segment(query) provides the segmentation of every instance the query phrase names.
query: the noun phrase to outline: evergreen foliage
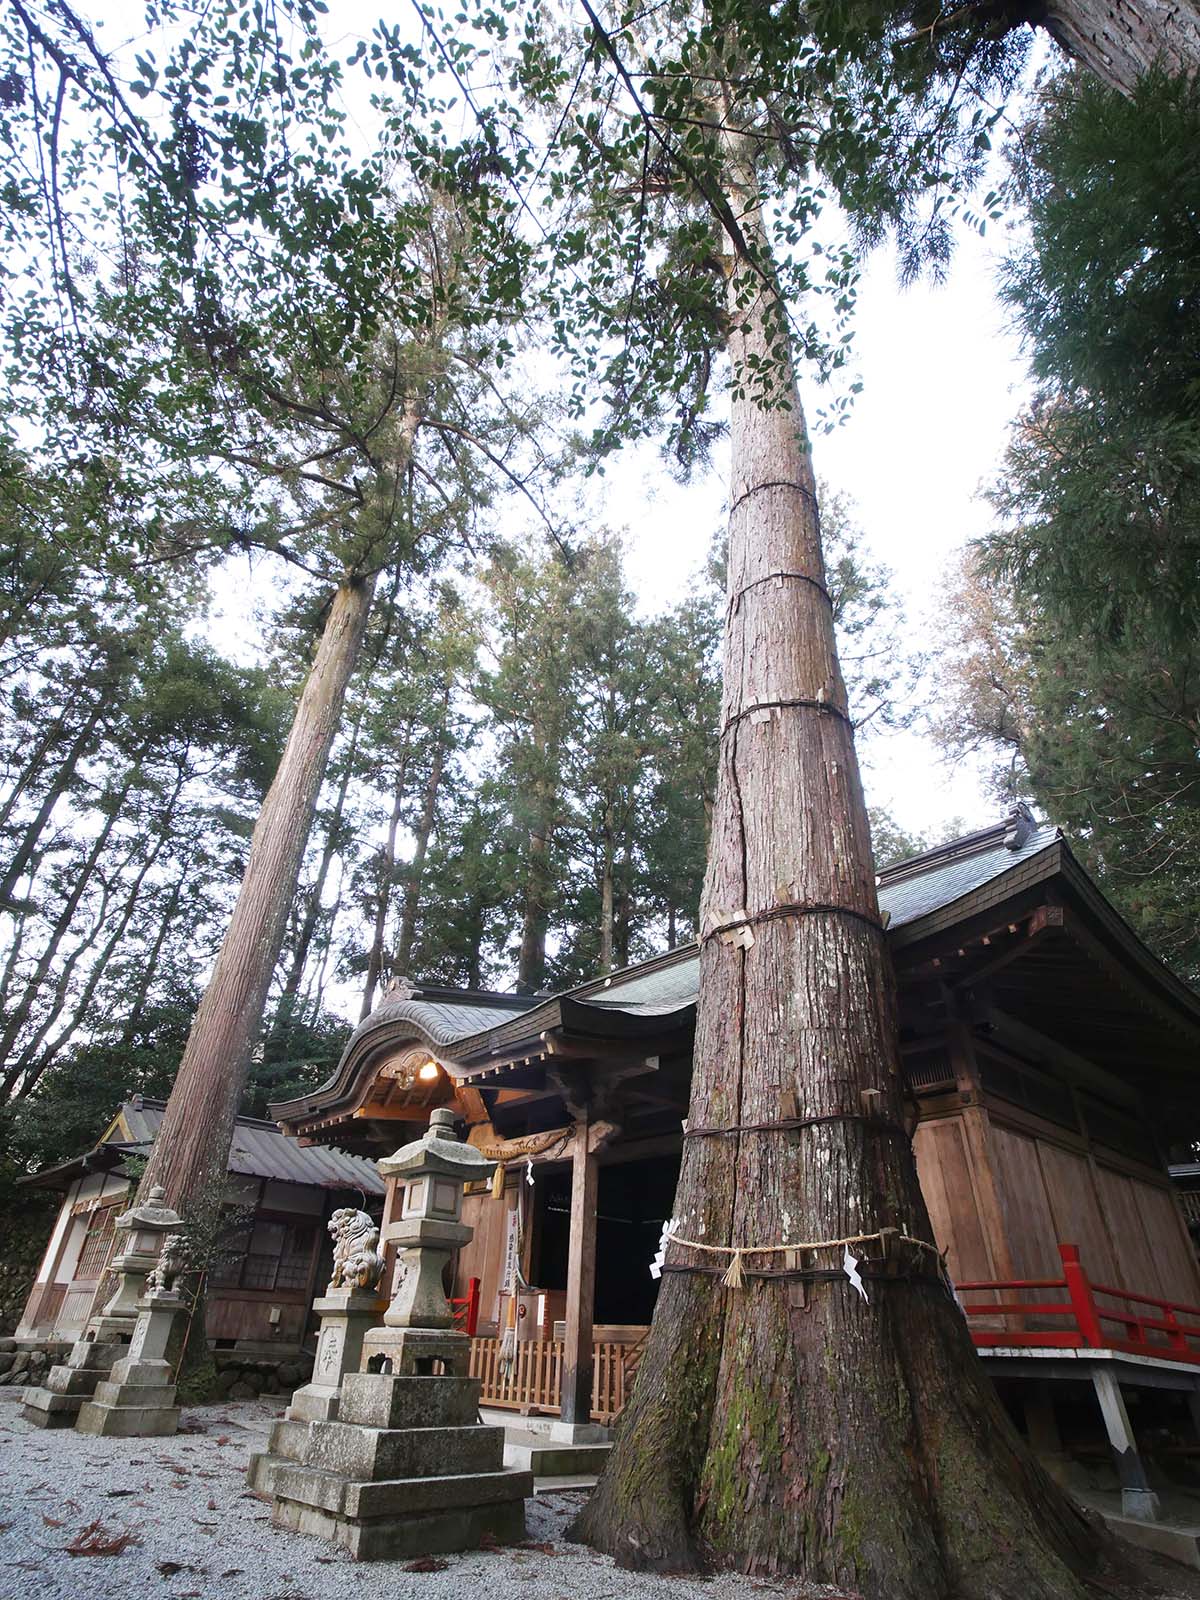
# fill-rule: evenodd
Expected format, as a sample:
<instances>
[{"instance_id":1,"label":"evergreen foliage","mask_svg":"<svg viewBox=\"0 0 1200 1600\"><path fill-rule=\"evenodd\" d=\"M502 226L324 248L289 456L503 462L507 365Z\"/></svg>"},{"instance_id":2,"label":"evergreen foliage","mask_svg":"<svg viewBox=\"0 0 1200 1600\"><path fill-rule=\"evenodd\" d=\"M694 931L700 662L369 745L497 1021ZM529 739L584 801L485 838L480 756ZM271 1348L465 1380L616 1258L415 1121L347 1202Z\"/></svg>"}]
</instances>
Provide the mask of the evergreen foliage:
<instances>
[{"instance_id":1,"label":"evergreen foliage","mask_svg":"<svg viewBox=\"0 0 1200 1600\"><path fill-rule=\"evenodd\" d=\"M1149 77L1131 101L1075 73L1057 81L1014 150L1014 183L1028 207L1030 247L1012 255L1003 280L1038 381L1034 404L1015 427L994 501L1002 520L959 585L942 739L954 751L973 746L998 753L997 781L1002 790L1027 794L1068 831L1113 898L1155 949L1190 977L1200 974L1200 877L1197 623L1200 619L1200 248L1196 226L1200 216L1200 84Z\"/></svg>"},{"instance_id":2,"label":"evergreen foliage","mask_svg":"<svg viewBox=\"0 0 1200 1600\"><path fill-rule=\"evenodd\" d=\"M1028 349L1037 388L1034 404L1015 432L995 501L1005 523L989 542L990 563L1070 628L1084 628L1099 646L1116 646L1131 629L1170 644L1195 636L1200 618L1200 255L1196 240L1200 206L1200 81L1149 77L1130 101L1076 73L1058 78L1014 150L1014 185L1028 217L1029 245L1009 257L1002 286Z\"/></svg>"}]
</instances>

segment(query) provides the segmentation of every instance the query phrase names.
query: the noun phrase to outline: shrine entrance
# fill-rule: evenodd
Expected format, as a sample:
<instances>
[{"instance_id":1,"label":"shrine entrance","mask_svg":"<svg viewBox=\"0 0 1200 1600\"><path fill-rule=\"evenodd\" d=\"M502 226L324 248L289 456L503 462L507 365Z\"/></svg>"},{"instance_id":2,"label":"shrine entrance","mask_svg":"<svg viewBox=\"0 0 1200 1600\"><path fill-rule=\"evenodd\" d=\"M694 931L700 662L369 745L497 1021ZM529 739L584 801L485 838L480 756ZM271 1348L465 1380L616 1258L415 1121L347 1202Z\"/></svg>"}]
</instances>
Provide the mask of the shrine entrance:
<instances>
[{"instance_id":1,"label":"shrine entrance","mask_svg":"<svg viewBox=\"0 0 1200 1600\"><path fill-rule=\"evenodd\" d=\"M656 1301L659 1283L650 1277L649 1266L656 1252L664 1221L671 1216L680 1163L678 1152L601 1166L598 1173L593 1317L597 1327L648 1326ZM571 1171L567 1168L539 1175L535 1200L529 1279L538 1289L566 1294L570 1229Z\"/></svg>"}]
</instances>

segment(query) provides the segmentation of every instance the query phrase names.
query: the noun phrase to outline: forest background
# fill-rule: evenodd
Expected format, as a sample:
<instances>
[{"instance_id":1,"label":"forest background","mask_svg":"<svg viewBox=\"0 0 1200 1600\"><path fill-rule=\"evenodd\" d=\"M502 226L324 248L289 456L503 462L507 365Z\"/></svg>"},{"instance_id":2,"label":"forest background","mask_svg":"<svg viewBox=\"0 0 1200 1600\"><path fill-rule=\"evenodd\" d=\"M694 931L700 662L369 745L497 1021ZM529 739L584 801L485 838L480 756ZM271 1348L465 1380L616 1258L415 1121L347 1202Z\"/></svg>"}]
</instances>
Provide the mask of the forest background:
<instances>
[{"instance_id":1,"label":"forest background","mask_svg":"<svg viewBox=\"0 0 1200 1600\"><path fill-rule=\"evenodd\" d=\"M440 521L427 555L381 588L327 773L244 1107L251 1112L328 1073L352 1024L396 977L467 986L554 989L692 936L713 790L721 600L721 481L701 463L685 488L644 444L588 480L586 453L554 394L505 408L496 460L454 461L451 491L407 473L410 507L427 493ZM998 164L990 251L975 212L960 216L948 286L898 290L887 251L872 259L858 309L865 396L819 445L833 592L876 811L877 865L982 820L1020 794L1069 825L1112 895L1155 947L1194 973L1190 816L1196 740L1185 612L1115 617L1089 600L1099 634L1071 634L1075 660L1061 660L1071 602L1087 590L1077 570L1056 588L1017 535L1053 517L1031 420L1063 406L1070 382L1039 290L1072 271L1036 232L1047 192L1096 208L1096 195L1068 172L1099 122L1111 137L1117 112L1105 91L1045 90L1059 66L1037 59L1000 132L1020 130ZM329 602L320 575L249 534L265 514L227 470L201 474L155 513L187 530L188 560L146 561L62 530L102 522L103 502L66 494L49 450L18 423L6 442L0 818L0 1005L7 1160L11 1173L82 1149L127 1091L166 1094L242 872L247 841ZM1185 534L1193 455L1162 392L1163 460L1180 471L1164 491ZM1149 727L1131 731L1113 708L1151 682L1160 692ZM1175 104L1148 162L1187 144L1196 108ZM948 571L948 552L992 528L990 554ZM19 320L8 317L9 373L27 385ZM1120 463L1086 460L1097 499ZM1118 271L1129 270L1129 243L1110 238ZM60 270L78 270L84 247L72 239ZM1084 755L1064 771L1062 734ZM934 781L939 748L957 781ZM992 273L1003 275L1005 308L990 295ZM1028 380L1015 348L1022 335L1033 364ZM1139 349L1163 334L1162 306ZM970 499L980 480L997 498Z\"/></svg>"}]
</instances>

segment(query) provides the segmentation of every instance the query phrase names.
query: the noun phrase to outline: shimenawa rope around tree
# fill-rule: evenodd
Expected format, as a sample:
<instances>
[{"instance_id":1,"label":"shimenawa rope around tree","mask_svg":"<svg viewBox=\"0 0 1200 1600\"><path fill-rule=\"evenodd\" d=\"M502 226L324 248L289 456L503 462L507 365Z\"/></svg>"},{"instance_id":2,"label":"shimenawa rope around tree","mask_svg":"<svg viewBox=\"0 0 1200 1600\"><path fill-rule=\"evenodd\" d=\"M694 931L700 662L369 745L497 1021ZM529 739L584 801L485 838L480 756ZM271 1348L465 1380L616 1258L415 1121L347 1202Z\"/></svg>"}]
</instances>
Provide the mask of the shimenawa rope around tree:
<instances>
[{"instance_id":1,"label":"shimenawa rope around tree","mask_svg":"<svg viewBox=\"0 0 1200 1600\"><path fill-rule=\"evenodd\" d=\"M936 1245L903 1232L897 1228L885 1228L874 1232L837 1239L794 1243L787 1241L760 1246L723 1246L684 1238L672 1232L666 1245L675 1244L704 1252L732 1256L731 1264L720 1282L729 1289L738 1289L744 1286L745 1280L741 1265L742 1257L783 1252L812 1252L825 1249L848 1248L852 1245L895 1239L934 1254L945 1272L943 1257Z\"/></svg>"}]
</instances>

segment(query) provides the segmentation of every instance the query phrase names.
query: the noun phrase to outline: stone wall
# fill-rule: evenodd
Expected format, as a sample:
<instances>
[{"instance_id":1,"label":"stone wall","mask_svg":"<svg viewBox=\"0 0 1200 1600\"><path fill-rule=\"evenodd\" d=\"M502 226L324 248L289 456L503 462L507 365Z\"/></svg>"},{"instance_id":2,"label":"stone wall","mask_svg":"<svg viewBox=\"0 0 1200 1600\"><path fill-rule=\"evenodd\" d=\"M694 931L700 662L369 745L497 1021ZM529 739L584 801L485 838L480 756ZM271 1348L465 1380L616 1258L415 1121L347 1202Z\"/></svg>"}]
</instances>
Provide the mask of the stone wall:
<instances>
[{"instance_id":1,"label":"stone wall","mask_svg":"<svg viewBox=\"0 0 1200 1600\"><path fill-rule=\"evenodd\" d=\"M0 1336L10 1336L18 1325L34 1281L52 1229L60 1196L56 1194L51 1205L39 1194L31 1203L30 1198L22 1195L20 1210L15 1209L0 1222Z\"/></svg>"},{"instance_id":2,"label":"stone wall","mask_svg":"<svg viewBox=\"0 0 1200 1600\"><path fill-rule=\"evenodd\" d=\"M16 1387L35 1386L41 1383L50 1366L63 1359L70 1346L58 1343L19 1349L12 1337L0 1337L0 1386L11 1385Z\"/></svg>"},{"instance_id":3,"label":"stone wall","mask_svg":"<svg viewBox=\"0 0 1200 1600\"><path fill-rule=\"evenodd\" d=\"M260 1395L290 1397L295 1389L308 1381L312 1372L313 1358L303 1353L281 1358L229 1351L214 1352L214 1360L218 1373L217 1385L218 1397L222 1399L250 1399Z\"/></svg>"},{"instance_id":4,"label":"stone wall","mask_svg":"<svg viewBox=\"0 0 1200 1600\"><path fill-rule=\"evenodd\" d=\"M295 1389L308 1381L312 1371L312 1357L303 1354L282 1358L219 1351L216 1355L218 1399L249 1399L261 1395L289 1398ZM41 1383L50 1366L65 1359L71 1345L58 1342L20 1350L12 1337L0 1337L0 1386L33 1386Z\"/></svg>"}]
</instances>

